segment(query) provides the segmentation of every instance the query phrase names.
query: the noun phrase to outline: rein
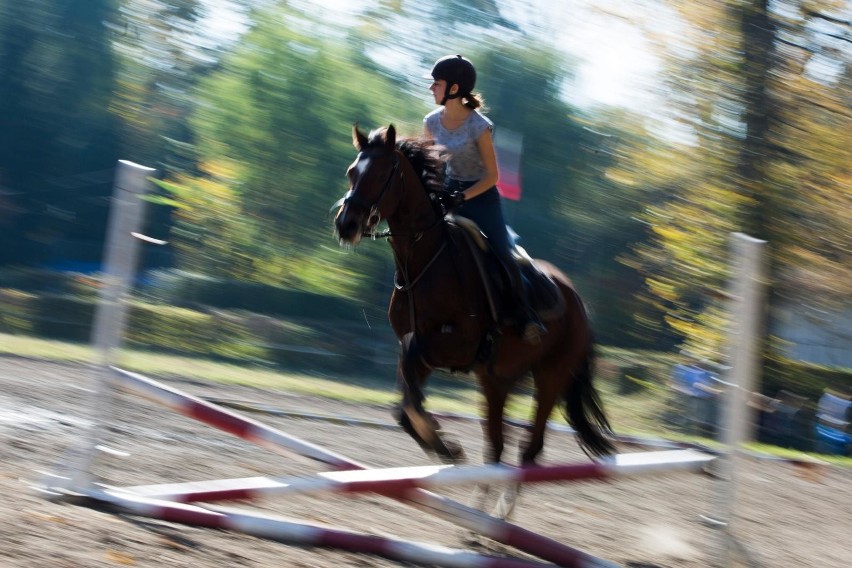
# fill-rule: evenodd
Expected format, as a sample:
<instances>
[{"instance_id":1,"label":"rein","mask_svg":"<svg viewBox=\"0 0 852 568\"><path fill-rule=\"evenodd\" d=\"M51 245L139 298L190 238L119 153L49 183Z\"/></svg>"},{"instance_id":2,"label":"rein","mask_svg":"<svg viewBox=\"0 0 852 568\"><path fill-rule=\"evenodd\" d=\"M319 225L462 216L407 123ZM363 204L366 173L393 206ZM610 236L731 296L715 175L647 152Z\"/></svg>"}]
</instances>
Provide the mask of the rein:
<instances>
[{"instance_id":1,"label":"rein","mask_svg":"<svg viewBox=\"0 0 852 568\"><path fill-rule=\"evenodd\" d=\"M380 212L380 206L394 184L398 174L399 181L402 185L402 191L406 192L405 172L400 169L400 151L395 149L392 169L381 191L375 201L371 204L361 197L356 195L350 190L335 206L350 204L370 212L366 221L370 230L362 232L362 236L372 239L398 237L410 237L412 249L426 233L437 227L445 224L444 217L436 212L432 223L424 229L406 234L393 232L388 229L380 233L376 231L376 227L382 220ZM448 246L445 240L420 272L412 281L409 276L407 263L410 259L410 250L404 260L400 259L396 249L391 245L398 273L402 276L403 283L399 282L395 273L394 278L394 286L397 291L409 292L416 286ZM411 325L413 330L415 321L414 298L411 293L408 299ZM368 156L370 152L361 152L363 156Z\"/></svg>"},{"instance_id":2,"label":"rein","mask_svg":"<svg viewBox=\"0 0 852 568\"><path fill-rule=\"evenodd\" d=\"M364 236L369 237L374 240L380 238L400 237L409 236L409 234L403 233L393 233L389 229L381 232L365 232L361 234ZM421 238L423 234L438 226L444 222L443 218L437 214L434 222L420 232L413 233L415 242Z\"/></svg>"},{"instance_id":3,"label":"rein","mask_svg":"<svg viewBox=\"0 0 852 568\"><path fill-rule=\"evenodd\" d=\"M441 246L436 252L417 277L413 281L409 282L407 270L402 267L397 258L397 265L400 269L400 273L402 273L405 284L399 284L395 275L394 280L394 286L396 290L403 291L410 291L426 273L428 270L437 259L447 246L447 241L444 241Z\"/></svg>"}]
</instances>

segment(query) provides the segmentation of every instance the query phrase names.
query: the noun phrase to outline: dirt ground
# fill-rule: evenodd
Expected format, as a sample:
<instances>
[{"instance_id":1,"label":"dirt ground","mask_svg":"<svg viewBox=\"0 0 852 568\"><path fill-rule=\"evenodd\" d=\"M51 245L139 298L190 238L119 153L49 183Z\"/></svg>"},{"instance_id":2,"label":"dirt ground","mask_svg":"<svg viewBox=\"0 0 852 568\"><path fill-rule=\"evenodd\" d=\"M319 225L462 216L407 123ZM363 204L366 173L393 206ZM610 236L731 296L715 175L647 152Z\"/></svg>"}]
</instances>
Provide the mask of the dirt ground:
<instances>
[{"instance_id":1,"label":"dirt ground","mask_svg":"<svg viewBox=\"0 0 852 568\"><path fill-rule=\"evenodd\" d=\"M372 555L284 544L232 533L132 517L45 499L31 487L43 479L41 472L54 470L65 451L79 439L90 418L92 373L87 367L7 357L0 359L0 566L11 567L191 566L196 567L386 567L407 565ZM635 568L713 566L718 557L719 533L700 522L700 515L712 512L717 481L696 473L667 475L609 482L548 484L525 486L511 522L618 564ZM757 566L847 568L852 557L852 470L826 466L815 478L785 462L746 459L740 471L735 532ZM122 394L117 401L106 445L124 454L104 453L93 470L108 484L144 484L237 477L309 475L329 468L300 456L289 458L264 450L140 399ZM379 495L352 496L322 495L291 497L243 506L295 519L502 556L528 557L514 550L488 541L473 543L465 530ZM253 418L375 468L432 464L400 430L251 414ZM253 389L158 378L167 384L198 396L256 402L297 411L389 422L388 409ZM543 463L585 462L573 440L565 433L550 433ZM482 439L478 424L454 420L443 425L461 440L472 463L480 463ZM471 488L453 488L441 494L471 505Z\"/></svg>"}]
</instances>

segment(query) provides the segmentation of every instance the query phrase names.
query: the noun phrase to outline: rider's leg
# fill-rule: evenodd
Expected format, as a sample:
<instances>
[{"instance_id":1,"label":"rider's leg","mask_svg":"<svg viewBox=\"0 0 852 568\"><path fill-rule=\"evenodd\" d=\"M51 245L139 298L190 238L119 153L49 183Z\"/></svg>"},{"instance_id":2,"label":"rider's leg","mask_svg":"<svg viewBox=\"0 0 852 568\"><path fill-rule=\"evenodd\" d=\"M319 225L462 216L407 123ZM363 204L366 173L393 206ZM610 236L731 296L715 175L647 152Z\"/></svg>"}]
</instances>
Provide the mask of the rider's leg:
<instances>
[{"instance_id":1,"label":"rider's leg","mask_svg":"<svg viewBox=\"0 0 852 568\"><path fill-rule=\"evenodd\" d=\"M512 316L518 328L520 335L528 342L534 344L540 343L542 335L546 333L546 329L532 307L528 289L524 284L520 268L516 260L511 256L507 259L500 259L505 267L510 280L512 308L513 308Z\"/></svg>"},{"instance_id":2,"label":"rider's leg","mask_svg":"<svg viewBox=\"0 0 852 568\"><path fill-rule=\"evenodd\" d=\"M506 269L510 282L511 311L510 316L515 322L522 337L532 343L538 343L546 330L531 307L529 296L518 265L512 253L513 244L503 217L500 197L495 187L482 194L462 204L457 213L474 221L488 238L490 246Z\"/></svg>"}]
</instances>

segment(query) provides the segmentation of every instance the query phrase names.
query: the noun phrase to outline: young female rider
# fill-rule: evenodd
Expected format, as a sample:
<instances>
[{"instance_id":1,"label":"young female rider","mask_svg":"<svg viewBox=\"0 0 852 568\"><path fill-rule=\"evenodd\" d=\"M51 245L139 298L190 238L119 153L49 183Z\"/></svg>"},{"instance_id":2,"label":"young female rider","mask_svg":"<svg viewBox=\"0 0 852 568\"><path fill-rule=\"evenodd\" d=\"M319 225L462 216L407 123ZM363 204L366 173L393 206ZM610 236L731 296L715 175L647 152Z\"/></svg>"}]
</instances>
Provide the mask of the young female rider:
<instances>
[{"instance_id":1,"label":"young female rider","mask_svg":"<svg viewBox=\"0 0 852 568\"><path fill-rule=\"evenodd\" d=\"M510 275L514 310L513 317L523 338L529 343L538 343L545 330L530 306L518 265L512 255L512 242L503 216L500 196L496 187L498 176L497 161L492 138L494 123L477 110L482 105L479 96L473 92L476 79L476 72L471 62L460 55L451 55L440 58L431 69L432 82L430 89L439 107L424 117L424 131L426 136L447 149L445 185L448 195L445 201L447 208L474 221L487 236L491 246Z\"/></svg>"}]
</instances>

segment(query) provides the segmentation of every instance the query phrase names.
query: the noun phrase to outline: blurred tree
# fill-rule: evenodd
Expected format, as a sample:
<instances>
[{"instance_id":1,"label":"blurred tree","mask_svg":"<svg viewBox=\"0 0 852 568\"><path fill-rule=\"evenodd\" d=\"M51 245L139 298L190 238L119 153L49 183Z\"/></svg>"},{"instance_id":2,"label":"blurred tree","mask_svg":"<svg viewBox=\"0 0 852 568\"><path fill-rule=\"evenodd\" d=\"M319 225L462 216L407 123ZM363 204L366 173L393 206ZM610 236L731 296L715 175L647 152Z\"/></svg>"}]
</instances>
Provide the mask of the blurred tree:
<instances>
[{"instance_id":1,"label":"blurred tree","mask_svg":"<svg viewBox=\"0 0 852 568\"><path fill-rule=\"evenodd\" d=\"M641 235L642 225L635 219L640 205L636 191L609 179L605 173L613 163L619 146L635 136L629 132L638 128L638 119L623 111L598 112L594 116L586 115L565 102L562 90L571 77L575 62L529 37L523 46L511 41L493 43L485 50L473 53L479 74L477 88L484 93L488 113L496 125L495 136L498 141L503 128L522 134L524 143L521 167L524 189L520 203L504 202L510 223L522 237L522 243L533 256L539 256L564 267L576 281L593 313L600 339L611 344L626 345L632 341L623 331L630 324L631 300L636 284L634 275L616 261L617 254Z\"/></svg>"},{"instance_id":2,"label":"blurred tree","mask_svg":"<svg viewBox=\"0 0 852 568\"><path fill-rule=\"evenodd\" d=\"M344 255L331 242L329 206L346 191L344 172L354 156L350 131L352 122L375 126L393 121L404 134L418 128L421 111L405 97L394 96L400 88L383 76L357 65L358 55L349 52L347 44L314 32L319 23L313 16L284 6L275 6L254 15L254 25L229 57L223 60L220 68L202 82L197 92L200 104L192 120L200 154L210 163L225 160L235 165L238 196L243 217L251 220L252 252L257 255L246 278L261 282L316 289L335 289L339 294L354 288L367 295L375 292L372 280L377 272L384 271L388 279L376 301L385 302L390 279L388 250L384 247L363 246L363 255ZM180 241L184 236L178 232L172 237Z\"/></svg>"},{"instance_id":3,"label":"blurred tree","mask_svg":"<svg viewBox=\"0 0 852 568\"><path fill-rule=\"evenodd\" d=\"M770 241L770 305L776 308L782 300L835 301L849 297L849 249L838 243L848 242L849 191L848 186L850 155L850 103L848 78L849 56L847 35L814 23L815 19L832 20L833 2L771 3L761 0L720 3L674 3L690 26L690 32L672 52L668 87L675 115L670 118L690 131L690 142L676 151L665 149L675 167L644 170L658 175L671 193L651 200L644 217L650 229L649 238L637 245L629 262L645 276L646 320L654 320L653 310L664 315L666 321L692 351L713 358L721 358L727 325L721 293L729 274L728 234L736 229ZM820 56L831 61L832 73L809 73L805 56L834 36L831 49L817 48ZM651 152L631 165L633 170L656 161ZM818 300L811 294L816 289L821 294Z\"/></svg>"},{"instance_id":4,"label":"blurred tree","mask_svg":"<svg viewBox=\"0 0 852 568\"><path fill-rule=\"evenodd\" d=\"M770 90L777 103L777 113L771 124L766 170L767 180L777 194L773 236L776 242L775 298L780 303L801 302L824 309L848 308L852 294L852 249L850 245L852 210L852 62L852 22L846 9L846 20L836 14L843 14L843 3L824 1L797 4L798 11L777 15L776 55L770 77Z\"/></svg>"},{"instance_id":5,"label":"blurred tree","mask_svg":"<svg viewBox=\"0 0 852 568\"><path fill-rule=\"evenodd\" d=\"M122 7L113 27L113 43L120 65L111 109L120 118L121 130L120 152L122 158L157 168L159 177L165 176L197 173L198 154L188 119L197 103L192 90L206 74L214 69L227 44L220 45L206 38L201 26L206 4L201 0L122 0ZM146 233L163 237L169 234L171 218L169 208L148 208ZM176 251L171 240L167 238L168 244L150 251L142 259L143 267L171 266Z\"/></svg>"},{"instance_id":6,"label":"blurred tree","mask_svg":"<svg viewBox=\"0 0 852 568\"><path fill-rule=\"evenodd\" d=\"M11 206L3 212L6 230L0 232L0 264L20 263L33 264L46 261L71 240L98 240L104 232L113 167L116 161L117 123L108 108L116 69L105 24L115 16L116 3L112 0L93 0L83 3L70 0L34 0L26 2L0 0L0 105L0 185Z\"/></svg>"},{"instance_id":7,"label":"blurred tree","mask_svg":"<svg viewBox=\"0 0 852 568\"><path fill-rule=\"evenodd\" d=\"M115 50L121 63L111 108L121 119L121 156L158 169L167 175L173 172L193 172L197 158L188 119L194 107L191 91L204 75L215 66L219 55L216 45L205 42L198 24L203 12L203 2L199 0L122 0L122 8L113 25Z\"/></svg>"},{"instance_id":8,"label":"blurred tree","mask_svg":"<svg viewBox=\"0 0 852 568\"><path fill-rule=\"evenodd\" d=\"M175 174L170 181L158 181L158 185L166 191L170 198L151 196L148 201L174 207L172 233L181 268L190 272L223 279L252 280L257 274L256 266L268 256L262 236L262 228L256 220L244 213L236 179L238 174L235 165L223 161L215 163L203 163L198 165L199 175Z\"/></svg>"}]
</instances>

